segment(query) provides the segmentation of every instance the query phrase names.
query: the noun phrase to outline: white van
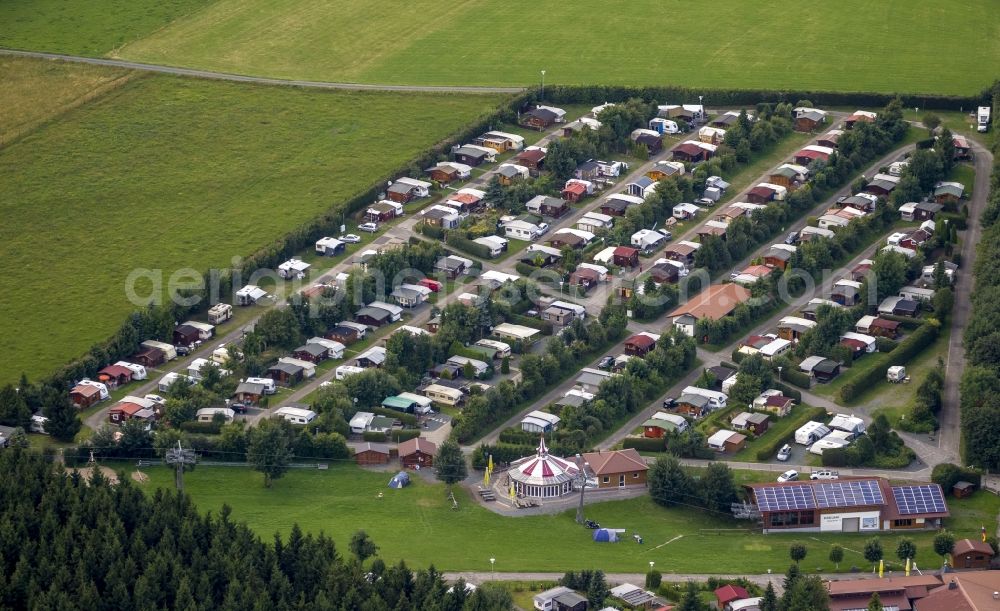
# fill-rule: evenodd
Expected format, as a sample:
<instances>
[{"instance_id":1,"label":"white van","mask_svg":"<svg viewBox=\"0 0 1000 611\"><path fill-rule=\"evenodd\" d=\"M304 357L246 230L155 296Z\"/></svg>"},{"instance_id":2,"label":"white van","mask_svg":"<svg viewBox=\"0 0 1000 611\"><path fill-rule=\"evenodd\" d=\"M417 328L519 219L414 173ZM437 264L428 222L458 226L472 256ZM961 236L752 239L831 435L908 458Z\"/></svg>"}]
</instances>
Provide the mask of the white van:
<instances>
[{"instance_id":1,"label":"white van","mask_svg":"<svg viewBox=\"0 0 1000 611\"><path fill-rule=\"evenodd\" d=\"M713 410L724 409L727 407L728 396L724 393L705 389L693 386L687 386L682 392L682 394L692 394L702 396L708 399Z\"/></svg>"},{"instance_id":2,"label":"white van","mask_svg":"<svg viewBox=\"0 0 1000 611\"><path fill-rule=\"evenodd\" d=\"M147 372L144 366L123 361L117 361L115 365L127 368L133 372L132 380L145 380L147 377Z\"/></svg>"},{"instance_id":3,"label":"white van","mask_svg":"<svg viewBox=\"0 0 1000 611\"><path fill-rule=\"evenodd\" d=\"M364 372L365 368L349 365L341 365L336 368L335 373L335 380L342 380L352 375Z\"/></svg>"},{"instance_id":4,"label":"white van","mask_svg":"<svg viewBox=\"0 0 1000 611\"><path fill-rule=\"evenodd\" d=\"M245 383L256 384L261 384L264 388L264 393L270 395L276 393L276 388L275 381L271 378L249 377L244 380Z\"/></svg>"}]
</instances>

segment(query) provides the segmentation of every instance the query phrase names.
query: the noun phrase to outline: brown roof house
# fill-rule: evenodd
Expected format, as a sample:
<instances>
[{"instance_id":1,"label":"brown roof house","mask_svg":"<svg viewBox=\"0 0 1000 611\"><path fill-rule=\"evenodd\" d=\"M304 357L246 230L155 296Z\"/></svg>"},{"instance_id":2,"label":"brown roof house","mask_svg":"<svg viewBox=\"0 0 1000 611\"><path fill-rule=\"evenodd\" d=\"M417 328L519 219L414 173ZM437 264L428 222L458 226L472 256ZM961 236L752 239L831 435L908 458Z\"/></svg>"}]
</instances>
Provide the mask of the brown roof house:
<instances>
[{"instance_id":1,"label":"brown roof house","mask_svg":"<svg viewBox=\"0 0 1000 611\"><path fill-rule=\"evenodd\" d=\"M951 555L950 564L954 569L985 569L989 567L994 555L993 549L989 544L978 539L970 539L966 538L955 542L955 546ZM999 603L996 608L1000 608Z\"/></svg>"},{"instance_id":2,"label":"brown roof house","mask_svg":"<svg viewBox=\"0 0 1000 611\"><path fill-rule=\"evenodd\" d=\"M751 296L751 291L745 287L732 283L712 285L685 303L680 305L669 315L672 321L673 326L691 337L695 337L695 327L697 322L702 319L718 320L728 315L741 303L748 301Z\"/></svg>"},{"instance_id":3,"label":"brown roof house","mask_svg":"<svg viewBox=\"0 0 1000 611\"><path fill-rule=\"evenodd\" d=\"M388 445L366 442L357 447L355 454L355 460L357 465L372 465L387 464L390 459L390 451Z\"/></svg>"},{"instance_id":4,"label":"brown roof house","mask_svg":"<svg viewBox=\"0 0 1000 611\"><path fill-rule=\"evenodd\" d=\"M992 571L972 571L946 574L943 578L946 583L931 590L926 597L917 600L913 607L915 611L991 611L998 608L998 592L1000 592L1000 572Z\"/></svg>"},{"instance_id":5,"label":"brown roof house","mask_svg":"<svg viewBox=\"0 0 1000 611\"><path fill-rule=\"evenodd\" d=\"M582 454L588 470L598 479L598 488L622 488L636 486L646 486L648 466L636 450L631 448L617 451L601 451Z\"/></svg>"},{"instance_id":6,"label":"brown roof house","mask_svg":"<svg viewBox=\"0 0 1000 611\"><path fill-rule=\"evenodd\" d=\"M400 460L404 468L427 468L433 466L434 457L437 451L437 446L433 443L421 437L417 437L400 443L398 449Z\"/></svg>"}]
</instances>

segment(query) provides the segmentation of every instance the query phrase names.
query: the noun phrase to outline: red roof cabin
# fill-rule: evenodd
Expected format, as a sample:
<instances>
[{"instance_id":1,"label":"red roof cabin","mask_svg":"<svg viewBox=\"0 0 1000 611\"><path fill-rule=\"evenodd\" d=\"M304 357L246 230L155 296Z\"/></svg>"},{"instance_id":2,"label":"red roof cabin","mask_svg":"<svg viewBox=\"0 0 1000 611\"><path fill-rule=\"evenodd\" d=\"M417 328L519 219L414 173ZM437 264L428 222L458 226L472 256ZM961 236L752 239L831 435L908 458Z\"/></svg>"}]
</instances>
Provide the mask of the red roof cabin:
<instances>
[{"instance_id":1,"label":"red roof cabin","mask_svg":"<svg viewBox=\"0 0 1000 611\"><path fill-rule=\"evenodd\" d=\"M749 191L746 197L749 203L760 204L765 204L773 200L776 193L774 189L761 185L758 185Z\"/></svg>"},{"instance_id":2,"label":"red roof cabin","mask_svg":"<svg viewBox=\"0 0 1000 611\"><path fill-rule=\"evenodd\" d=\"M70 398L75 407L82 409L92 406L100 400L100 390L98 387L81 384L74 387L70 392Z\"/></svg>"},{"instance_id":3,"label":"red roof cabin","mask_svg":"<svg viewBox=\"0 0 1000 611\"><path fill-rule=\"evenodd\" d=\"M715 590L714 593L717 600L719 609L724 609L732 602L746 599L750 597L748 592L740 586L736 585L725 585Z\"/></svg>"},{"instance_id":4,"label":"red roof cabin","mask_svg":"<svg viewBox=\"0 0 1000 611\"><path fill-rule=\"evenodd\" d=\"M586 196L587 191L586 186L581 183L571 183L566 185L560 194L563 199L570 202L578 202Z\"/></svg>"},{"instance_id":5,"label":"red roof cabin","mask_svg":"<svg viewBox=\"0 0 1000 611\"><path fill-rule=\"evenodd\" d=\"M657 340L651 335L646 333L639 333L627 339L624 344L624 348L625 354L632 356L643 357L655 348Z\"/></svg>"},{"instance_id":6,"label":"red roof cabin","mask_svg":"<svg viewBox=\"0 0 1000 611\"><path fill-rule=\"evenodd\" d=\"M613 264L620 267L636 267L638 264L639 253L638 249L630 247L618 246L613 253Z\"/></svg>"}]
</instances>

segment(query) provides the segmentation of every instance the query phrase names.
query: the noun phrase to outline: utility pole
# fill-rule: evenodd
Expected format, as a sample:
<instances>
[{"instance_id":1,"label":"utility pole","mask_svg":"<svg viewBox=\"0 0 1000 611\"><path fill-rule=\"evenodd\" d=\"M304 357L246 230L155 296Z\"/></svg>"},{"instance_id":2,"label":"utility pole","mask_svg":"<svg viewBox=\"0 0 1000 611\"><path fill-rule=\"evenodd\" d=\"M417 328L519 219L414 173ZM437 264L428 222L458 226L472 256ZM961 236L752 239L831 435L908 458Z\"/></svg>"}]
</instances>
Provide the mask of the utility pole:
<instances>
[{"instance_id":1,"label":"utility pole","mask_svg":"<svg viewBox=\"0 0 1000 611\"><path fill-rule=\"evenodd\" d=\"M183 473L186 465L194 465L196 462L196 456L194 450L187 450L182 448L180 440L177 441L177 448L168 449L164 458L168 465L175 465L175 484L176 488L179 492L183 492Z\"/></svg>"},{"instance_id":2,"label":"utility pole","mask_svg":"<svg viewBox=\"0 0 1000 611\"><path fill-rule=\"evenodd\" d=\"M576 515L576 522L579 524L584 524L585 519L584 512L584 495L586 487L586 482L587 478L585 464L579 452L576 456L577 461L576 462L580 469L580 499Z\"/></svg>"}]
</instances>

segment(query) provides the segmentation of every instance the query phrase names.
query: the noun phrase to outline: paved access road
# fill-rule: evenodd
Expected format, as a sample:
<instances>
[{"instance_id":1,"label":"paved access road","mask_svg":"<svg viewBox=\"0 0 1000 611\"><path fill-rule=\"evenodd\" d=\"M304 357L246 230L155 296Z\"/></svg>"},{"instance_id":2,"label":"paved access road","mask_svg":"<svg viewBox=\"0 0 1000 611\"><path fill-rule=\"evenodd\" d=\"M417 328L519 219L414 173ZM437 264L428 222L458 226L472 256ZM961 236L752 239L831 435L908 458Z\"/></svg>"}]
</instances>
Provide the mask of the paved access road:
<instances>
[{"instance_id":1,"label":"paved access road","mask_svg":"<svg viewBox=\"0 0 1000 611\"><path fill-rule=\"evenodd\" d=\"M78 56L54 53L0 49L0 55L55 60L182 76L206 79L240 82L267 85L290 86L308 88L343 90L443 93L487 93L514 94L523 92L526 88L512 87L439 86L395 85L293 80L243 75L136 62L126 60Z\"/></svg>"}]
</instances>

